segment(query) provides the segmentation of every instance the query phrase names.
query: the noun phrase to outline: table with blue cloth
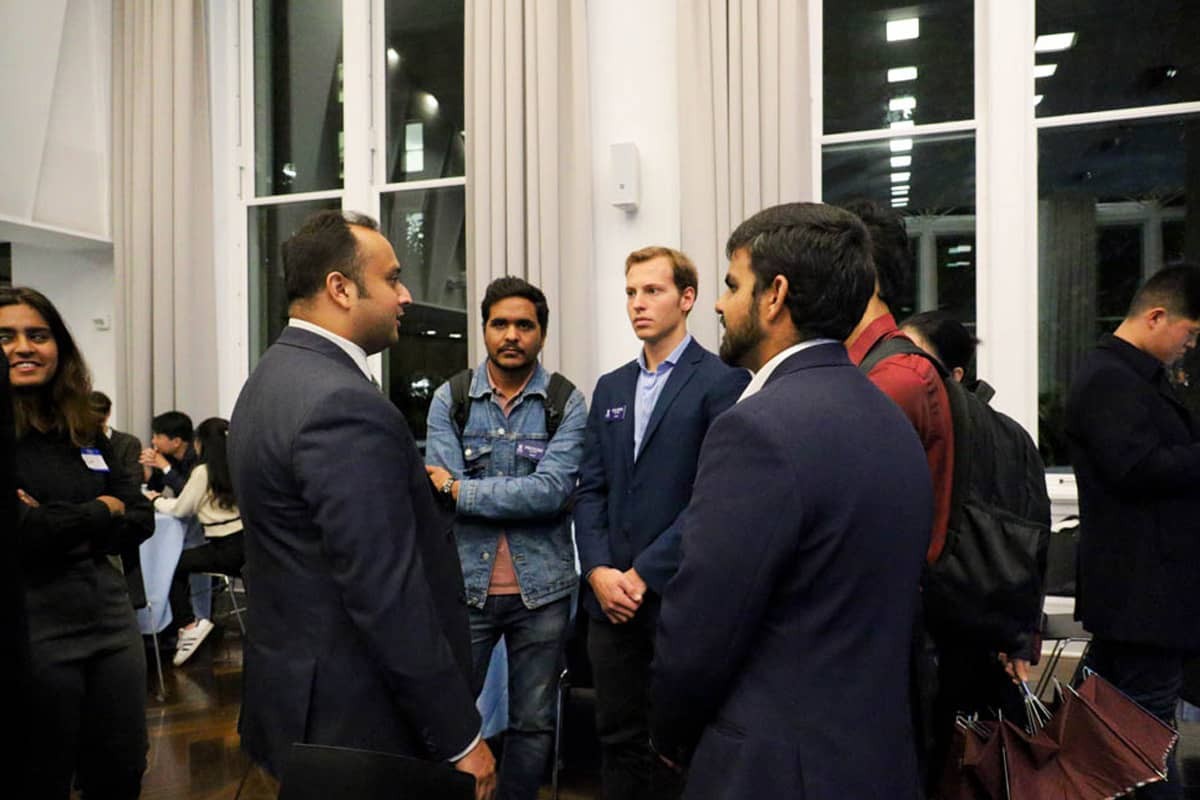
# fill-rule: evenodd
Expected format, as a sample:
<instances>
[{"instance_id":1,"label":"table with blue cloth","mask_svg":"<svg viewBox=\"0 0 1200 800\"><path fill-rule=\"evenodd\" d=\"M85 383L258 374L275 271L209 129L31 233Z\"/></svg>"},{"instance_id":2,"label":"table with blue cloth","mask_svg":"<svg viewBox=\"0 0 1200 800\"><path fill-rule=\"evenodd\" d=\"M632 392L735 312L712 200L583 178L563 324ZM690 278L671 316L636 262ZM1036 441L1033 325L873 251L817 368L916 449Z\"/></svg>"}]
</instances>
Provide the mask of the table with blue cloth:
<instances>
[{"instance_id":1,"label":"table with blue cloth","mask_svg":"<svg viewBox=\"0 0 1200 800\"><path fill-rule=\"evenodd\" d=\"M145 635L161 632L169 627L173 619L168 598L171 580L183 550L204 544L203 529L195 518L180 519L166 514L155 513L155 534L140 544L140 558L147 601L147 606L136 611L140 631ZM209 576L193 574L190 578L193 610L197 619L206 619L211 617L211 580Z\"/></svg>"}]
</instances>

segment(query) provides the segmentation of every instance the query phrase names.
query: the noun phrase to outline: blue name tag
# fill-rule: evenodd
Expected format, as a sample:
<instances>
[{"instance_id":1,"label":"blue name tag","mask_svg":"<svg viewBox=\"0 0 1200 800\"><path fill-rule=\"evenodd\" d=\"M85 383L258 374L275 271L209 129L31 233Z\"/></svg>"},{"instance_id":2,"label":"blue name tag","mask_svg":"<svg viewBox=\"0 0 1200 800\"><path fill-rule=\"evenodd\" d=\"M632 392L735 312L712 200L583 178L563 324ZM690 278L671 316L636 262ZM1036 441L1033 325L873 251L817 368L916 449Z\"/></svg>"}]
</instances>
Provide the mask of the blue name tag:
<instances>
[{"instance_id":1,"label":"blue name tag","mask_svg":"<svg viewBox=\"0 0 1200 800\"><path fill-rule=\"evenodd\" d=\"M626 406L619 406L605 410L605 422L611 422L620 421L625 418Z\"/></svg>"},{"instance_id":2,"label":"blue name tag","mask_svg":"<svg viewBox=\"0 0 1200 800\"><path fill-rule=\"evenodd\" d=\"M544 445L526 442L522 442L517 444L516 452L518 456L524 457L536 462L540 461L545 454L546 448Z\"/></svg>"},{"instance_id":3,"label":"blue name tag","mask_svg":"<svg viewBox=\"0 0 1200 800\"><path fill-rule=\"evenodd\" d=\"M81 449L81 455L85 464L90 470L100 472L110 472L109 468L99 450L95 448L86 447Z\"/></svg>"}]
</instances>

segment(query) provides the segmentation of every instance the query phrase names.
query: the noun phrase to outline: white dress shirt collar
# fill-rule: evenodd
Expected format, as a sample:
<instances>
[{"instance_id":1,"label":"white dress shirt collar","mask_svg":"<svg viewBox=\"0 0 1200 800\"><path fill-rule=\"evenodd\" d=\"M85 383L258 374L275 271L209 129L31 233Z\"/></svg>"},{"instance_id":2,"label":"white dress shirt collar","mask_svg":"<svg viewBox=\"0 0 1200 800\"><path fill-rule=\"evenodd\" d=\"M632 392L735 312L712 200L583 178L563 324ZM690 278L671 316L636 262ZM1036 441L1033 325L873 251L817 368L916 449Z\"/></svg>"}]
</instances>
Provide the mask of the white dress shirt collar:
<instances>
[{"instance_id":1,"label":"white dress shirt collar","mask_svg":"<svg viewBox=\"0 0 1200 800\"><path fill-rule=\"evenodd\" d=\"M367 379L374 383L375 381L369 367L365 350L357 344L318 325L296 318L289 318L288 324L322 337L334 343L348 355L359 368Z\"/></svg>"},{"instance_id":2,"label":"white dress shirt collar","mask_svg":"<svg viewBox=\"0 0 1200 800\"><path fill-rule=\"evenodd\" d=\"M817 338L804 341L785 349L774 356L756 373L739 398L738 403L755 394L762 389L776 368L788 358L801 351L818 345L829 344L838 344L836 340L825 338Z\"/></svg>"}]
</instances>

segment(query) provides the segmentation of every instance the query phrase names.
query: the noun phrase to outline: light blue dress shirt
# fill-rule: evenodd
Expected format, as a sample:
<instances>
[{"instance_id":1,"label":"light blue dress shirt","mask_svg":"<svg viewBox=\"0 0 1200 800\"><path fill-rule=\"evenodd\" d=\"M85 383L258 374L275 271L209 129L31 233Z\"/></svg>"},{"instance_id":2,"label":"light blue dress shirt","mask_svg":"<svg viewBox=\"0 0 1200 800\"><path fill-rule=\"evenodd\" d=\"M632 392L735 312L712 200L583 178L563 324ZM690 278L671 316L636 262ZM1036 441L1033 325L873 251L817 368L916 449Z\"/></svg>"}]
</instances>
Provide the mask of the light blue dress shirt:
<instances>
[{"instance_id":1,"label":"light blue dress shirt","mask_svg":"<svg viewBox=\"0 0 1200 800\"><path fill-rule=\"evenodd\" d=\"M645 358L644 349L638 353L637 359L639 370L635 395L634 422L634 454L635 460L640 451L643 438L655 406L669 378L672 369L692 341L692 337L689 332L680 343L658 366L654 373L648 370Z\"/></svg>"}]
</instances>

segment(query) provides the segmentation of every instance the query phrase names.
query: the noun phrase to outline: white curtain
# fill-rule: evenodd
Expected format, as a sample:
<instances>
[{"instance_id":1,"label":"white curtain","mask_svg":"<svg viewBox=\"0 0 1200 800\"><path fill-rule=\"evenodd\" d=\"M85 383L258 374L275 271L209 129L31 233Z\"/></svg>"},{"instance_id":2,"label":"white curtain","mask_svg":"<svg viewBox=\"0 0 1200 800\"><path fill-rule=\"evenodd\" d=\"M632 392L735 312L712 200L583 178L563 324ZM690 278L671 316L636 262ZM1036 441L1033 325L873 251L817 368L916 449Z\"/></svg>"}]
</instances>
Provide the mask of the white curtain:
<instances>
[{"instance_id":1,"label":"white curtain","mask_svg":"<svg viewBox=\"0 0 1200 800\"><path fill-rule=\"evenodd\" d=\"M741 221L761 209L778 203L813 199L816 178L811 167L810 83L807 0L677 0L681 142L681 247L700 265L716 265L714 270L701 269L701 295L715 297L727 263L723 249L728 236ZM718 341L717 321L713 315L693 315L690 326L701 341L712 348Z\"/></svg>"},{"instance_id":2,"label":"white curtain","mask_svg":"<svg viewBox=\"0 0 1200 800\"><path fill-rule=\"evenodd\" d=\"M588 110L586 3L554 0L466 0L467 260L470 279L468 307L475 310L489 281L509 274L527 279L545 292L550 306L549 337L542 355L546 368L560 371L585 390L594 382L592 321L578 311L589 306L592 281L591 200L592 189ZM478 322L471 325L471 359L482 358L481 333Z\"/></svg>"},{"instance_id":3,"label":"white curtain","mask_svg":"<svg viewBox=\"0 0 1200 800\"><path fill-rule=\"evenodd\" d=\"M116 282L118 404L125 414L120 427L148 436L151 416L176 408L198 420L217 412L216 344L209 97L204 0L113 0L113 230Z\"/></svg>"}]
</instances>

